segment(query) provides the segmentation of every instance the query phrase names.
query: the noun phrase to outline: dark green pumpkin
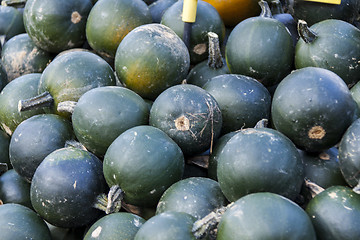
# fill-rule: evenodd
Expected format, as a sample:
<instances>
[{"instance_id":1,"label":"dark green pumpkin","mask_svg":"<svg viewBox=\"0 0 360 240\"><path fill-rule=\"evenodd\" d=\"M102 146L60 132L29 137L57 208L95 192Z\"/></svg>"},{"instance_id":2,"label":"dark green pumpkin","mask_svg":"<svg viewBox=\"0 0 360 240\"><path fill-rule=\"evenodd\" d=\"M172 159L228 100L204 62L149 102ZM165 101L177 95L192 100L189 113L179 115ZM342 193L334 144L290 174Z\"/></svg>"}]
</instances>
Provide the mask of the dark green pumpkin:
<instances>
[{"instance_id":1,"label":"dark green pumpkin","mask_svg":"<svg viewBox=\"0 0 360 240\"><path fill-rule=\"evenodd\" d=\"M210 4L206 2L199 0L197 3L196 17L196 21L191 25L190 44L189 48L191 63L194 64L198 63L206 59L208 55L208 38L207 33L212 32L216 33L219 37L220 43L224 40L225 34L225 26L219 14L215 8ZM169 27L176 32L177 35L181 38L183 38L184 30L184 23L182 20L183 5L183 1L178 1L166 10L162 16L161 23Z\"/></svg>"},{"instance_id":2,"label":"dark green pumpkin","mask_svg":"<svg viewBox=\"0 0 360 240\"><path fill-rule=\"evenodd\" d=\"M292 9L292 15L297 19L301 19L306 21L310 26L318 22L328 19L337 19L345 21L352 23L358 18L360 9L360 2L357 0L341 0L339 4L328 4L319 2L298 0L294 0L290 6Z\"/></svg>"},{"instance_id":3,"label":"dark green pumpkin","mask_svg":"<svg viewBox=\"0 0 360 240\"><path fill-rule=\"evenodd\" d=\"M111 239L124 240L133 239L135 235L140 228L145 222L144 219L134 214L125 212L118 212L120 213L115 213L107 215L103 217L98 220L90 227L85 236L83 240L99 239L100 240L106 239L111 240Z\"/></svg>"},{"instance_id":4,"label":"dark green pumpkin","mask_svg":"<svg viewBox=\"0 0 360 240\"><path fill-rule=\"evenodd\" d=\"M156 215L166 212L183 212L187 213L191 215L197 219L201 219L207 215L215 209L226 205L227 201L224 195L223 195L219 186L219 183L214 180L208 178L202 177L192 177L190 178L184 179L175 183L168 188L161 197L158 203L156 210Z\"/></svg>"},{"instance_id":5,"label":"dark green pumpkin","mask_svg":"<svg viewBox=\"0 0 360 240\"><path fill-rule=\"evenodd\" d=\"M118 45L129 32L138 26L151 23L152 21L151 15L148 6L141 0L102 0L97 2L91 10L88 17L86 25L86 34L87 40L92 49L94 49L102 55L108 56L114 58Z\"/></svg>"},{"instance_id":6,"label":"dark green pumpkin","mask_svg":"<svg viewBox=\"0 0 360 240\"><path fill-rule=\"evenodd\" d=\"M42 73L46 66L50 63L54 56L51 54L37 47L26 33L22 33L12 38L4 44L1 54L1 58L2 62L7 74L8 81L10 81L25 74L34 73Z\"/></svg>"},{"instance_id":7,"label":"dark green pumpkin","mask_svg":"<svg viewBox=\"0 0 360 240\"><path fill-rule=\"evenodd\" d=\"M30 182L37 168L47 155L56 150L65 147L66 140L71 140L73 137L73 132L70 121L60 116L53 114L40 114L27 119L20 123L13 133L11 137L9 148L9 154L11 163L13 167L19 174Z\"/></svg>"},{"instance_id":8,"label":"dark green pumpkin","mask_svg":"<svg viewBox=\"0 0 360 240\"><path fill-rule=\"evenodd\" d=\"M360 80L359 76L360 74L360 30L348 22L333 19L329 19L316 23L309 28L305 22L299 23L299 32L301 37L296 45L295 54L295 66L297 69L307 67L318 67L327 69L332 71L342 78L348 86L352 86Z\"/></svg>"},{"instance_id":9,"label":"dark green pumpkin","mask_svg":"<svg viewBox=\"0 0 360 240\"><path fill-rule=\"evenodd\" d=\"M178 1L176 0L158 0L156 1L155 1L149 5L150 14L151 14L153 22L156 23L160 23L163 15L165 11L175 3Z\"/></svg>"},{"instance_id":10,"label":"dark green pumpkin","mask_svg":"<svg viewBox=\"0 0 360 240\"><path fill-rule=\"evenodd\" d=\"M41 217L40 217L32 210L27 207L18 204L12 203L0 205L0 230L2 239L11 239L15 240L32 239L50 240L51 238L50 232L46 224Z\"/></svg>"},{"instance_id":11,"label":"dark green pumpkin","mask_svg":"<svg viewBox=\"0 0 360 240\"><path fill-rule=\"evenodd\" d=\"M316 240L316 235L309 217L303 209L295 203L284 197L273 193L254 193L243 197L236 201L222 216L218 226L217 239L222 240L249 239L259 239L276 240L281 239L304 240Z\"/></svg>"},{"instance_id":12,"label":"dark green pumpkin","mask_svg":"<svg viewBox=\"0 0 360 240\"><path fill-rule=\"evenodd\" d=\"M337 75L329 70L315 67L307 67L292 72L277 87L273 96L271 113L272 115L272 121L276 129L288 136L300 149L313 152L318 152L332 147L339 142L346 129L351 125L356 108L356 105L345 82Z\"/></svg>"},{"instance_id":13,"label":"dark green pumpkin","mask_svg":"<svg viewBox=\"0 0 360 240\"><path fill-rule=\"evenodd\" d=\"M218 104L222 114L222 120L223 120L221 133L224 134L244 128L250 128L255 126L257 122L263 119L269 119L270 115L271 97L269 92L263 85L253 78L242 75L232 74L224 74L212 78L202 87L213 96Z\"/></svg>"},{"instance_id":14,"label":"dark green pumpkin","mask_svg":"<svg viewBox=\"0 0 360 240\"><path fill-rule=\"evenodd\" d=\"M39 73L33 73L31 74L27 74L15 79L6 85L2 91L0 95L0 116L1 128L10 136L16 128L21 122L30 117L39 114L45 113L44 109L35 109L24 112L18 112L18 103L20 100L34 97L38 95L38 91L41 74Z\"/></svg>"},{"instance_id":15,"label":"dark green pumpkin","mask_svg":"<svg viewBox=\"0 0 360 240\"><path fill-rule=\"evenodd\" d=\"M286 136L275 130L268 128L249 128L240 131L227 142L218 156L217 177L222 191L229 201L234 201L248 194L256 192L270 192L279 194L291 199L295 199L300 192L303 181L303 165L298 152L294 145Z\"/></svg>"},{"instance_id":16,"label":"dark green pumpkin","mask_svg":"<svg viewBox=\"0 0 360 240\"><path fill-rule=\"evenodd\" d=\"M117 185L124 191L124 199L126 203L143 207L150 207L155 206L165 190L174 183L180 180L183 174L184 168L184 157L178 145L162 131L152 126L145 125L143 126L138 126L128 129L116 138L106 151L103 164L105 178L109 186Z\"/></svg>"},{"instance_id":17,"label":"dark green pumpkin","mask_svg":"<svg viewBox=\"0 0 360 240\"><path fill-rule=\"evenodd\" d=\"M86 151L71 147L56 150L47 156L38 167L32 179L30 194L33 207L40 216L52 225L65 228L84 226L91 223L100 216L101 211L94 208L97 196L106 191L106 184L102 172L102 162L94 155Z\"/></svg>"},{"instance_id":18,"label":"dark green pumpkin","mask_svg":"<svg viewBox=\"0 0 360 240\"><path fill-rule=\"evenodd\" d=\"M2 175L0 177L0 201L5 204L6 203L16 203L27 207L32 208L30 197L30 183L28 182L22 177L13 169L10 169Z\"/></svg>"},{"instance_id":19,"label":"dark green pumpkin","mask_svg":"<svg viewBox=\"0 0 360 240\"><path fill-rule=\"evenodd\" d=\"M346 131L342 137L339 146L339 156L340 168L343 175L346 181L350 186L354 187L360 183L360 173L359 175L360 167L360 163L359 159L360 153L360 148L359 150L360 143L359 139L360 133L360 119L355 120Z\"/></svg>"},{"instance_id":20,"label":"dark green pumpkin","mask_svg":"<svg viewBox=\"0 0 360 240\"><path fill-rule=\"evenodd\" d=\"M168 239L177 240L194 240L196 239L192 232L192 227L196 219L189 214L182 212L166 212L155 216L146 221L139 230L135 236L134 240L170 240Z\"/></svg>"},{"instance_id":21,"label":"dark green pumpkin","mask_svg":"<svg viewBox=\"0 0 360 240\"><path fill-rule=\"evenodd\" d=\"M81 46L85 42L86 36L85 31L87 18L90 11L93 6L91 0L76 1L70 0L57 1L53 0L28 0L26 3L23 16L25 28L30 37L37 46L49 52L58 53L64 50Z\"/></svg>"},{"instance_id":22,"label":"dark green pumpkin","mask_svg":"<svg viewBox=\"0 0 360 240\"><path fill-rule=\"evenodd\" d=\"M0 9L0 35L6 36L5 37L5 42L14 36L15 36L22 33L25 33L25 30L23 20L23 13L14 7L8 6L2 6L1 4ZM4 44L2 42L0 45Z\"/></svg>"},{"instance_id":23,"label":"dark green pumpkin","mask_svg":"<svg viewBox=\"0 0 360 240\"><path fill-rule=\"evenodd\" d=\"M130 128L139 125L144 125L148 123L149 109L146 103L139 95L132 91L123 87L113 86L109 86L92 89L81 96L74 109L72 116L72 122L74 131L77 138L88 150L100 156L103 156L109 146L121 133Z\"/></svg>"},{"instance_id":24,"label":"dark green pumpkin","mask_svg":"<svg viewBox=\"0 0 360 240\"><path fill-rule=\"evenodd\" d=\"M319 240L328 239L355 240L360 238L360 195L354 192L350 188L343 186L333 186L326 189L322 192L316 195L309 203L306 208L306 211L310 217Z\"/></svg>"},{"instance_id":25,"label":"dark green pumpkin","mask_svg":"<svg viewBox=\"0 0 360 240\"><path fill-rule=\"evenodd\" d=\"M4 131L0 130L0 163L4 163L7 164L8 169L10 169L12 168L9 157L9 149L10 139L9 135L7 135Z\"/></svg>"},{"instance_id":26,"label":"dark green pumpkin","mask_svg":"<svg viewBox=\"0 0 360 240\"><path fill-rule=\"evenodd\" d=\"M181 83L186 78L190 65L190 59L188 51L182 40L169 28L163 25L154 23L140 26L131 31L119 44L115 58L115 69L118 77L123 85L139 94L142 98L153 100L164 90L172 86Z\"/></svg>"},{"instance_id":27,"label":"dark green pumpkin","mask_svg":"<svg viewBox=\"0 0 360 240\"><path fill-rule=\"evenodd\" d=\"M189 84L180 84L167 89L158 96L154 102L150 111L150 115L149 124L162 130L170 136L180 147L185 155L192 155L204 152L211 147L213 142L219 137L222 125L222 118L219 106L215 99L207 92L203 89L197 86Z\"/></svg>"},{"instance_id":28,"label":"dark green pumpkin","mask_svg":"<svg viewBox=\"0 0 360 240\"><path fill-rule=\"evenodd\" d=\"M263 14L257 17L252 17L244 20L237 25L231 32L227 41L225 55L227 64L231 73L249 76L255 78L267 87L275 85L280 82L283 78L291 72L293 66L294 50L292 37L284 24L277 20L266 14L271 9L263 10Z\"/></svg>"}]
</instances>

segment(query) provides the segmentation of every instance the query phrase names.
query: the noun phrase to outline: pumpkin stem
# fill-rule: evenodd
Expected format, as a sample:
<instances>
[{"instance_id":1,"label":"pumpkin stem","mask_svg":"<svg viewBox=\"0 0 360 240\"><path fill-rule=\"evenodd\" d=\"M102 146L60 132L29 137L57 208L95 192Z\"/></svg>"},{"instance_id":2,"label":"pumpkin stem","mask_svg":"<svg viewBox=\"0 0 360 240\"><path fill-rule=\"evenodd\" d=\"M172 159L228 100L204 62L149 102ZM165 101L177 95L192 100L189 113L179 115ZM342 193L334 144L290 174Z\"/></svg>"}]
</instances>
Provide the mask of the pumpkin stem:
<instances>
[{"instance_id":1,"label":"pumpkin stem","mask_svg":"<svg viewBox=\"0 0 360 240\"><path fill-rule=\"evenodd\" d=\"M261 10L260 17L263 17L272 18L272 14L270 8L268 4L265 0L261 0L257 3L260 5L262 12Z\"/></svg>"},{"instance_id":2,"label":"pumpkin stem","mask_svg":"<svg viewBox=\"0 0 360 240\"><path fill-rule=\"evenodd\" d=\"M209 45L209 49L208 66L213 69L218 69L223 67L224 63L222 58L220 46L219 42L219 38L217 34L213 32L208 32Z\"/></svg>"},{"instance_id":3,"label":"pumpkin stem","mask_svg":"<svg viewBox=\"0 0 360 240\"><path fill-rule=\"evenodd\" d=\"M46 91L41 94L32 98L27 99L23 100L20 100L18 104L18 111L20 112L35 109L53 106L54 100L50 93Z\"/></svg>"},{"instance_id":4,"label":"pumpkin stem","mask_svg":"<svg viewBox=\"0 0 360 240\"><path fill-rule=\"evenodd\" d=\"M87 150L84 145L83 145L79 142L75 140L67 140L65 143L65 147L71 147L76 148L78 149L87 151Z\"/></svg>"},{"instance_id":5,"label":"pumpkin stem","mask_svg":"<svg viewBox=\"0 0 360 240\"><path fill-rule=\"evenodd\" d=\"M115 213L120 211L121 207L121 203L124 197L124 193L121 188L117 185L115 185L110 188L108 195L104 194L100 194L97 198L96 202L94 205L94 207L103 211L107 214Z\"/></svg>"},{"instance_id":6,"label":"pumpkin stem","mask_svg":"<svg viewBox=\"0 0 360 240\"><path fill-rule=\"evenodd\" d=\"M359 183L352 189L355 193L360 194L360 180Z\"/></svg>"},{"instance_id":7,"label":"pumpkin stem","mask_svg":"<svg viewBox=\"0 0 360 240\"><path fill-rule=\"evenodd\" d=\"M57 111L59 112L63 112L72 114L74 111L75 105L76 107L77 102L73 101L64 101L59 103L58 102Z\"/></svg>"},{"instance_id":8,"label":"pumpkin stem","mask_svg":"<svg viewBox=\"0 0 360 240\"><path fill-rule=\"evenodd\" d=\"M7 171L8 171L8 165L5 163L0 163L0 176Z\"/></svg>"},{"instance_id":9,"label":"pumpkin stem","mask_svg":"<svg viewBox=\"0 0 360 240\"><path fill-rule=\"evenodd\" d=\"M305 186L309 188L312 198L313 198L317 195L323 191L324 191L324 188L321 187L313 182L312 183L309 179L305 178L304 180L305 182Z\"/></svg>"},{"instance_id":10,"label":"pumpkin stem","mask_svg":"<svg viewBox=\"0 0 360 240\"><path fill-rule=\"evenodd\" d=\"M271 1L271 11L273 15L278 14L284 14L284 10L283 10L281 2L278 0L275 0Z\"/></svg>"},{"instance_id":11,"label":"pumpkin stem","mask_svg":"<svg viewBox=\"0 0 360 240\"><path fill-rule=\"evenodd\" d=\"M260 119L262 120L258 121L254 127L255 128L266 128L268 125L268 119Z\"/></svg>"},{"instance_id":12,"label":"pumpkin stem","mask_svg":"<svg viewBox=\"0 0 360 240\"><path fill-rule=\"evenodd\" d=\"M317 34L312 30L308 27L307 22L303 20L298 20L298 33L301 38L307 43L311 43L312 42L317 38Z\"/></svg>"},{"instance_id":13,"label":"pumpkin stem","mask_svg":"<svg viewBox=\"0 0 360 240\"><path fill-rule=\"evenodd\" d=\"M200 239L209 234L210 239L216 239L216 231L214 231L220 221L222 216L228 208L229 209L233 204L233 202L225 206L223 206L214 210L204 217L194 222L192 229L192 231L196 239Z\"/></svg>"},{"instance_id":14,"label":"pumpkin stem","mask_svg":"<svg viewBox=\"0 0 360 240\"><path fill-rule=\"evenodd\" d=\"M24 7L26 3L27 0L2 0L1 3L2 6L11 6L17 8Z\"/></svg>"}]
</instances>

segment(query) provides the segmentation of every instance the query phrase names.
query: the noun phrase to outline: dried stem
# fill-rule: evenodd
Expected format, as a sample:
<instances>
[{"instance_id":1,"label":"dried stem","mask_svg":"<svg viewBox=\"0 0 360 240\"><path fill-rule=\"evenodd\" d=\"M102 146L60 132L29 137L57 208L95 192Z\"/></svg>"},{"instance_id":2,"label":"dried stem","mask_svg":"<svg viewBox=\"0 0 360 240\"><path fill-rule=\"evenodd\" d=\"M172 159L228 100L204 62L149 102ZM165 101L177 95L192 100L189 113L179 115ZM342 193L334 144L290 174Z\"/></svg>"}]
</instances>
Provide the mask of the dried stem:
<instances>
[{"instance_id":1,"label":"dried stem","mask_svg":"<svg viewBox=\"0 0 360 240\"><path fill-rule=\"evenodd\" d=\"M111 187L109 192L107 196L104 194L99 195L95 204L94 203L94 207L103 211L107 214L115 213L120 211L121 207L121 203L124 197L124 193L121 188L117 185L115 185Z\"/></svg>"},{"instance_id":2,"label":"dried stem","mask_svg":"<svg viewBox=\"0 0 360 240\"><path fill-rule=\"evenodd\" d=\"M305 181L305 186L309 188L312 198L316 197L315 196L325 190L323 189L325 188L323 188L316 184L310 181L310 180L306 178L304 179Z\"/></svg>"},{"instance_id":3,"label":"dried stem","mask_svg":"<svg viewBox=\"0 0 360 240\"><path fill-rule=\"evenodd\" d=\"M257 122L254 128L266 128L268 125L268 119L261 119L261 120Z\"/></svg>"},{"instance_id":4,"label":"dried stem","mask_svg":"<svg viewBox=\"0 0 360 240\"><path fill-rule=\"evenodd\" d=\"M223 67L224 63L222 58L220 46L219 42L219 38L217 34L213 32L209 32L208 34L209 42L209 49L208 66L213 69L218 69Z\"/></svg>"},{"instance_id":5,"label":"dried stem","mask_svg":"<svg viewBox=\"0 0 360 240\"><path fill-rule=\"evenodd\" d=\"M46 91L35 97L24 100L20 100L18 104L18 111L20 112L35 109L53 106L54 100L52 96L49 92Z\"/></svg>"},{"instance_id":6,"label":"dried stem","mask_svg":"<svg viewBox=\"0 0 360 240\"><path fill-rule=\"evenodd\" d=\"M299 36L302 38L305 43L311 43L317 38L317 34L312 30L308 27L307 22L303 20L298 20L298 25L297 27Z\"/></svg>"},{"instance_id":7,"label":"dried stem","mask_svg":"<svg viewBox=\"0 0 360 240\"><path fill-rule=\"evenodd\" d=\"M265 0L261 0L257 3L260 5L262 12L261 10L260 17L263 17L272 18L272 14L270 8L268 4Z\"/></svg>"}]
</instances>

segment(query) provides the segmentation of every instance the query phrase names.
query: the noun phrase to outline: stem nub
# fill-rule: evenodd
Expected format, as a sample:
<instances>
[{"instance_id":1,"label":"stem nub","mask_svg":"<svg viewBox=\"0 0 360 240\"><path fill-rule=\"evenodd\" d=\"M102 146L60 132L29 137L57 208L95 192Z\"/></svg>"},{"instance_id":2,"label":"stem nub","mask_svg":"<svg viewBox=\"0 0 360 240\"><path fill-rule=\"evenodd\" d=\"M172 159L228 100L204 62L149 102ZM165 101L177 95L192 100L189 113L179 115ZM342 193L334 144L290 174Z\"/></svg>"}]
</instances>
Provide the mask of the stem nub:
<instances>
[{"instance_id":1,"label":"stem nub","mask_svg":"<svg viewBox=\"0 0 360 240\"><path fill-rule=\"evenodd\" d=\"M324 188L321 187L313 182L312 183L309 179L305 178L304 181L305 181L305 185L308 189L309 188L312 198L313 198L317 195L323 191L324 191Z\"/></svg>"},{"instance_id":2,"label":"stem nub","mask_svg":"<svg viewBox=\"0 0 360 240\"><path fill-rule=\"evenodd\" d=\"M298 25L297 27L299 36L307 43L311 43L317 38L317 34L312 30L308 27L307 22L303 20L298 20Z\"/></svg>"},{"instance_id":3,"label":"stem nub","mask_svg":"<svg viewBox=\"0 0 360 240\"><path fill-rule=\"evenodd\" d=\"M94 207L103 211L107 214L115 213L120 211L121 207L121 203L124 197L124 193L121 188L117 185L115 185L110 188L108 195L104 194L99 195L95 204L94 203Z\"/></svg>"},{"instance_id":4,"label":"stem nub","mask_svg":"<svg viewBox=\"0 0 360 240\"><path fill-rule=\"evenodd\" d=\"M259 129L260 128L266 128L268 125L268 119L262 119L258 121L254 127L255 128Z\"/></svg>"},{"instance_id":5,"label":"stem nub","mask_svg":"<svg viewBox=\"0 0 360 240\"><path fill-rule=\"evenodd\" d=\"M41 94L32 98L26 99L24 100L20 100L18 104L18 111L20 112L35 109L53 106L54 100L52 96L49 92L46 91Z\"/></svg>"},{"instance_id":6,"label":"stem nub","mask_svg":"<svg viewBox=\"0 0 360 240\"><path fill-rule=\"evenodd\" d=\"M64 101L59 103L58 102L57 111L60 112L68 113L72 114L74 111L75 105L76 107L77 102L73 101Z\"/></svg>"},{"instance_id":7,"label":"stem nub","mask_svg":"<svg viewBox=\"0 0 360 240\"><path fill-rule=\"evenodd\" d=\"M265 0L261 0L257 3L260 5L262 12L261 10L260 17L262 17L272 18L272 15L271 10L268 4Z\"/></svg>"},{"instance_id":8,"label":"stem nub","mask_svg":"<svg viewBox=\"0 0 360 240\"><path fill-rule=\"evenodd\" d=\"M217 34L213 32L208 32L209 46L209 50L208 65L210 68L217 69L222 68L224 64L221 53L221 51L219 42L219 38Z\"/></svg>"}]
</instances>

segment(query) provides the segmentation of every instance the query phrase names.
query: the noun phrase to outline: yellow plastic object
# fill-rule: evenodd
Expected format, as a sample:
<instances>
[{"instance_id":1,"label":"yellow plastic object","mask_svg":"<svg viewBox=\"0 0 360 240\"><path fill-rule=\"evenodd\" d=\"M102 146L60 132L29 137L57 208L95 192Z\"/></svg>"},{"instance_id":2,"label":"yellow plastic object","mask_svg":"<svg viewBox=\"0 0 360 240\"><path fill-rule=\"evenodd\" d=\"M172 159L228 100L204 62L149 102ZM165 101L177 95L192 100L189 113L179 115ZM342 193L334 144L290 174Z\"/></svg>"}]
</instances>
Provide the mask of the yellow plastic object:
<instances>
[{"instance_id":1,"label":"yellow plastic object","mask_svg":"<svg viewBox=\"0 0 360 240\"><path fill-rule=\"evenodd\" d=\"M187 22L191 23L195 22L196 18L197 4L197 0L184 0L183 9L182 20L183 22Z\"/></svg>"},{"instance_id":2,"label":"yellow plastic object","mask_svg":"<svg viewBox=\"0 0 360 240\"><path fill-rule=\"evenodd\" d=\"M341 0L306 0L304 1L317 2L331 4L335 4L339 5L341 4Z\"/></svg>"}]
</instances>

